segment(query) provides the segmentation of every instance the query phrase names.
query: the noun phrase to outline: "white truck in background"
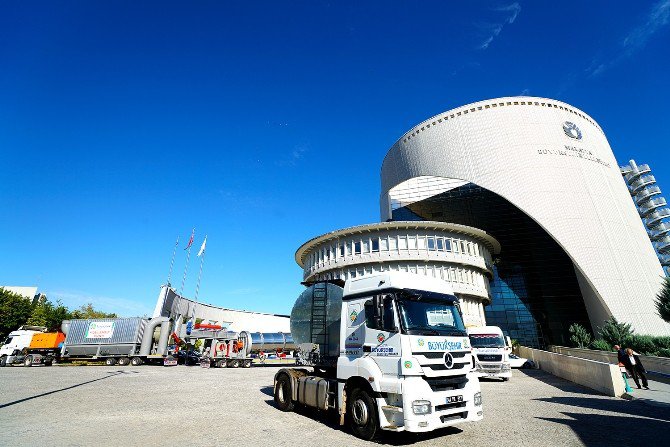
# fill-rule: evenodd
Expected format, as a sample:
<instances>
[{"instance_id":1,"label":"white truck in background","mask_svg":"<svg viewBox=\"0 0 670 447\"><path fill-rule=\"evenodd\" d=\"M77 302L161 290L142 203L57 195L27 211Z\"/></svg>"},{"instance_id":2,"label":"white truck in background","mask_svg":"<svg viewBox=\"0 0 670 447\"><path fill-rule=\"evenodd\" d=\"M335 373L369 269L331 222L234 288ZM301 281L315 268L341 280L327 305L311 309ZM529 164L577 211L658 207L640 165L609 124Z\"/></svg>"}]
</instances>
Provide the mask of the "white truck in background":
<instances>
[{"instance_id":1,"label":"white truck in background","mask_svg":"<svg viewBox=\"0 0 670 447\"><path fill-rule=\"evenodd\" d=\"M447 281L406 273L391 272L347 280L346 284L339 280L311 283L296 301L291 314L291 335L300 349L299 362L313 367L312 371L302 368L283 368L274 376L274 401L281 411L291 411L297 403L322 410L332 409L338 412L341 426L346 422L356 437L368 440L375 438L382 430L392 431L425 432L461 423L479 421L484 416L479 382L473 373L470 345L457 300Z\"/></svg>"},{"instance_id":2,"label":"white truck in background","mask_svg":"<svg viewBox=\"0 0 670 447\"><path fill-rule=\"evenodd\" d=\"M508 381L512 377L512 373L509 358L509 354L512 349L508 345L501 329L496 326L468 327L468 332L474 357L474 365L475 373L480 377L500 378L504 381Z\"/></svg>"}]
</instances>

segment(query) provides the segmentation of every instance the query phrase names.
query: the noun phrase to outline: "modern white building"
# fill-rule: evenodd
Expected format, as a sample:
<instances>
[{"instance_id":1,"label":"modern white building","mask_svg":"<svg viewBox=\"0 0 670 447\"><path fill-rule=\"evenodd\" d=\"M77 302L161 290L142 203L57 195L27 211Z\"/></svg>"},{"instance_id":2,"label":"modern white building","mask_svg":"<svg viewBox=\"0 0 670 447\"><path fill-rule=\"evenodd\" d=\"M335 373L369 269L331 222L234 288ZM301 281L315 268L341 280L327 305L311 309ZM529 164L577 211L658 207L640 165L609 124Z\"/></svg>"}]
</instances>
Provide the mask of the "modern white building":
<instances>
[{"instance_id":1,"label":"modern white building","mask_svg":"<svg viewBox=\"0 0 670 447\"><path fill-rule=\"evenodd\" d=\"M592 326L594 330L611 316L628 323L640 334L670 335L670 326L656 315L654 299L662 281L663 271L627 188L605 134L593 118L571 105L550 99L533 97L505 97L469 104L432 117L409 130L390 148L383 162L381 174L382 190L380 200L382 220L424 220L449 222L479 228L498 240L502 248L493 273L492 293L493 303L486 308L487 323L501 326L513 336L531 344L567 343L567 327L574 322Z\"/></svg>"},{"instance_id":2,"label":"modern white building","mask_svg":"<svg viewBox=\"0 0 670 447\"><path fill-rule=\"evenodd\" d=\"M290 321L289 316L242 310L234 310L196 301L180 295L173 289L162 285L152 317L167 317L175 319L177 326L176 332L179 333L179 328L184 319L194 318L209 324L216 324L235 332L247 331L251 332L274 333L280 332L285 333L290 333Z\"/></svg>"},{"instance_id":3,"label":"modern white building","mask_svg":"<svg viewBox=\"0 0 670 447\"><path fill-rule=\"evenodd\" d=\"M306 282L331 279L347 279L387 271L404 271L439 278L449 282L460 301L465 324L471 326L485 325L484 306L490 303L489 283L493 275L492 255L500 253L500 244L486 232L467 226L441 222L401 222L395 221L356 226L327 233L310 240L297 249L295 260L304 269L303 278Z\"/></svg>"}]
</instances>

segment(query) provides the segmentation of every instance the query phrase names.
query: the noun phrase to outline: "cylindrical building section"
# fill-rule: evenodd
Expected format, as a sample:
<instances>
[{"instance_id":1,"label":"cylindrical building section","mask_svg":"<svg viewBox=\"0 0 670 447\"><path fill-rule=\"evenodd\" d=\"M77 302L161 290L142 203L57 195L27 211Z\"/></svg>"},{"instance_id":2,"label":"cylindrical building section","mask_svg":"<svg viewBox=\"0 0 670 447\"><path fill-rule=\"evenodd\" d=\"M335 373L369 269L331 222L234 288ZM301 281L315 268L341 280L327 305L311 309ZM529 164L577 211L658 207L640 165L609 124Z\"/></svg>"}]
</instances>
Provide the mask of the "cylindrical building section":
<instances>
[{"instance_id":1,"label":"cylindrical building section","mask_svg":"<svg viewBox=\"0 0 670 447\"><path fill-rule=\"evenodd\" d=\"M414 273L442 279L450 283L456 295L460 299L466 325L477 326L485 324L483 306L490 301L489 283L493 270L493 255L500 253L500 243L485 232L469 226L439 222L407 222L397 221L362 225L339 230L324 234L305 243L296 252L296 262L304 269L303 280L310 281L332 279L348 279L388 271L398 271Z\"/></svg>"}]
</instances>

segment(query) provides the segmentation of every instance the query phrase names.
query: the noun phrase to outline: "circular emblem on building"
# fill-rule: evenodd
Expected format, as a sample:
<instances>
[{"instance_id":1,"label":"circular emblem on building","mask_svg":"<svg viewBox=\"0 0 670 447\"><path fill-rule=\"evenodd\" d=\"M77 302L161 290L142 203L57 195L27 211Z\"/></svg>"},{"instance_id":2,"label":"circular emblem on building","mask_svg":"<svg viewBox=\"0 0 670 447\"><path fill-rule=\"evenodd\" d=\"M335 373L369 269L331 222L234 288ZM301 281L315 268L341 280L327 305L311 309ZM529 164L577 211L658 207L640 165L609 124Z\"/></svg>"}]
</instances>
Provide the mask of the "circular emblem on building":
<instances>
[{"instance_id":1,"label":"circular emblem on building","mask_svg":"<svg viewBox=\"0 0 670 447\"><path fill-rule=\"evenodd\" d=\"M582 138L582 134L580 130L574 123L567 121L563 123L563 129L566 135L571 138L579 140Z\"/></svg>"},{"instance_id":2,"label":"circular emblem on building","mask_svg":"<svg viewBox=\"0 0 670 447\"><path fill-rule=\"evenodd\" d=\"M452 355L450 352L446 352L444 356L444 362L447 369L451 369L454 365L454 360Z\"/></svg>"},{"instance_id":3,"label":"circular emblem on building","mask_svg":"<svg viewBox=\"0 0 670 447\"><path fill-rule=\"evenodd\" d=\"M419 340L418 338L418 346L423 347L425 343L424 339L420 338Z\"/></svg>"}]
</instances>

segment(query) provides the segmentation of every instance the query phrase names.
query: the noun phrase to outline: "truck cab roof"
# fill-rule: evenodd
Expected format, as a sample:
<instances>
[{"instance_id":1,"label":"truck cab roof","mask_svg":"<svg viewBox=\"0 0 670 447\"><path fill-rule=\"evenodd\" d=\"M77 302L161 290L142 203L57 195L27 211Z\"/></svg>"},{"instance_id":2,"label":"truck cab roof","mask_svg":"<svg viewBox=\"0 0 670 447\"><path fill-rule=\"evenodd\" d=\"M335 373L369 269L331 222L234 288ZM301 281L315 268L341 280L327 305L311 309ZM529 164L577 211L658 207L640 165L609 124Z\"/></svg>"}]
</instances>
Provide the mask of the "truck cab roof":
<instances>
[{"instance_id":1,"label":"truck cab roof","mask_svg":"<svg viewBox=\"0 0 670 447\"><path fill-rule=\"evenodd\" d=\"M400 272L387 272L378 274L349 279L344 286L343 300L350 296L356 296L368 294L372 295L378 293L391 289L408 289L423 290L448 295L454 295L453 290L448 282L437 278L433 278L412 273Z\"/></svg>"}]
</instances>

